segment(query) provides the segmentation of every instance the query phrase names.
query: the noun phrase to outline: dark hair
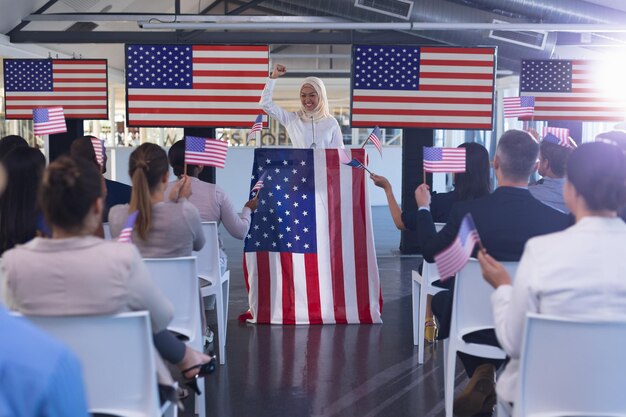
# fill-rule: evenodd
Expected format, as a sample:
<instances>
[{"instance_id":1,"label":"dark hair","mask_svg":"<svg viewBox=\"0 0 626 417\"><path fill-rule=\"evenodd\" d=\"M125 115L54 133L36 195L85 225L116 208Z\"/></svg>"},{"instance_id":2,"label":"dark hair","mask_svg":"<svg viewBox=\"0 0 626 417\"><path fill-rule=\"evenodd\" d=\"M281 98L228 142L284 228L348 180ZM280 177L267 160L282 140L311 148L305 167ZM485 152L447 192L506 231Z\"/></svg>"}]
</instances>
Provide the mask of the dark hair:
<instances>
[{"instance_id":1,"label":"dark hair","mask_svg":"<svg viewBox=\"0 0 626 417\"><path fill-rule=\"evenodd\" d=\"M539 146L532 136L527 132L519 130L508 130L499 139L496 152L502 174L508 179L514 181L527 181L535 166L537 159L539 150Z\"/></svg>"},{"instance_id":2,"label":"dark hair","mask_svg":"<svg viewBox=\"0 0 626 417\"><path fill-rule=\"evenodd\" d=\"M184 166L185 158L184 154L185 150L185 138L174 143L170 148L168 152L168 156L169 162L172 167L174 173L177 177L184 174ZM198 175L199 166L195 165L187 164L187 174L194 177Z\"/></svg>"},{"instance_id":3,"label":"dark hair","mask_svg":"<svg viewBox=\"0 0 626 417\"><path fill-rule=\"evenodd\" d=\"M74 158L64 155L52 162L44 172L43 180L39 195L40 204L49 226L56 226L69 231L79 230L83 227L85 219L94 202L104 196L104 187L101 173L95 165L81 158Z\"/></svg>"},{"instance_id":4,"label":"dark hair","mask_svg":"<svg viewBox=\"0 0 626 417\"><path fill-rule=\"evenodd\" d=\"M559 179L565 176L566 166L567 160L573 149L573 148L563 146L553 143L545 141L540 142L540 154L542 158L548 160L550 169Z\"/></svg>"},{"instance_id":5,"label":"dark hair","mask_svg":"<svg viewBox=\"0 0 626 417\"><path fill-rule=\"evenodd\" d=\"M91 162L99 168L103 173L106 172L105 164L101 167L97 160L97 159L94 147L91 141L93 138L97 139L95 136L87 135L85 136L79 137L73 140L70 147L70 155L75 158L80 158L85 159Z\"/></svg>"},{"instance_id":6,"label":"dark hair","mask_svg":"<svg viewBox=\"0 0 626 417\"><path fill-rule=\"evenodd\" d=\"M28 143L23 137L16 135L9 135L0 139L0 161L11 151L17 147L29 147Z\"/></svg>"},{"instance_id":7,"label":"dark hair","mask_svg":"<svg viewBox=\"0 0 626 417\"><path fill-rule=\"evenodd\" d=\"M471 142L459 145L459 147L466 148L466 172L455 174L454 180L455 182L455 187L459 200L467 200L481 197L490 193L490 173L489 154L485 147L477 143Z\"/></svg>"},{"instance_id":8,"label":"dark hair","mask_svg":"<svg viewBox=\"0 0 626 417\"><path fill-rule=\"evenodd\" d=\"M7 153L2 162L7 174L7 184L6 188L0 197L0 254L18 244L25 243L35 237L37 230L37 218L38 214L37 199L37 194L43 171L45 167L45 157L38 149L20 146Z\"/></svg>"},{"instance_id":9,"label":"dark hair","mask_svg":"<svg viewBox=\"0 0 626 417\"><path fill-rule=\"evenodd\" d=\"M595 139L597 141L609 143L617 146L624 152L626 152L626 130L611 130L613 131L604 132L597 135Z\"/></svg>"},{"instance_id":10,"label":"dark hair","mask_svg":"<svg viewBox=\"0 0 626 417\"><path fill-rule=\"evenodd\" d=\"M626 160L624 155L617 146L600 142L593 142L583 144L573 151L569 158L567 166L567 179L584 199L590 210L606 210L617 211L626 205Z\"/></svg>"},{"instance_id":11,"label":"dark hair","mask_svg":"<svg viewBox=\"0 0 626 417\"><path fill-rule=\"evenodd\" d=\"M136 231L141 239L146 240L148 231L151 225L152 206L151 203L151 194L160 182L164 174L168 172L169 167L167 157L165 152L162 148L155 144L149 143L144 143L137 148L131 153L129 161L129 174L132 179L132 188L129 212L139 211L136 221Z\"/></svg>"}]
</instances>

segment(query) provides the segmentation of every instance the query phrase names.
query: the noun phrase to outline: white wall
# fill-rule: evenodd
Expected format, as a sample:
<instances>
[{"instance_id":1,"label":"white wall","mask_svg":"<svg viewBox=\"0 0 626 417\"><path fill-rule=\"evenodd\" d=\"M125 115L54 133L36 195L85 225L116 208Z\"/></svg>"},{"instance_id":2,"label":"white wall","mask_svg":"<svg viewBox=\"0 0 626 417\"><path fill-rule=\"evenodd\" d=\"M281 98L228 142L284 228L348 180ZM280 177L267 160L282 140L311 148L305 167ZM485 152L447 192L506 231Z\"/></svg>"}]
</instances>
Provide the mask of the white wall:
<instances>
[{"instance_id":1,"label":"white wall","mask_svg":"<svg viewBox=\"0 0 626 417\"><path fill-rule=\"evenodd\" d=\"M253 160L254 148L242 147L229 147L225 169L217 169L216 181L228 194L237 208L243 207L249 196L249 191ZM401 187L401 169L402 165L401 152L401 147L383 147L383 159L373 147L368 147L369 161L369 169L374 173L387 177L392 185L396 198L400 203ZM105 177L130 185L131 181L128 175L128 161L130 154L134 149L129 147L117 147L112 149L107 148L107 153L109 157L109 170ZM370 181L370 197L371 205L376 206L388 205L384 192Z\"/></svg>"}]
</instances>

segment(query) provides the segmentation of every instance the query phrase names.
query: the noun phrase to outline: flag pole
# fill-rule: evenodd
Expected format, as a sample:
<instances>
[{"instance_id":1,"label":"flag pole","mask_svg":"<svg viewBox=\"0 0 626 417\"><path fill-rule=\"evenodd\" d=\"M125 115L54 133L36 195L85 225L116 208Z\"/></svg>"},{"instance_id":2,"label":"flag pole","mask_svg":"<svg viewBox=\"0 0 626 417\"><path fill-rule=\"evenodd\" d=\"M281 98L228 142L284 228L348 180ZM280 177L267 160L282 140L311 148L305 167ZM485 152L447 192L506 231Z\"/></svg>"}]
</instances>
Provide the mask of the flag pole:
<instances>
[{"instance_id":1,"label":"flag pole","mask_svg":"<svg viewBox=\"0 0 626 417\"><path fill-rule=\"evenodd\" d=\"M423 170L423 184L426 184L426 171L424 167Z\"/></svg>"},{"instance_id":2,"label":"flag pole","mask_svg":"<svg viewBox=\"0 0 626 417\"><path fill-rule=\"evenodd\" d=\"M366 140L364 142L361 147L363 149L369 140L370 138L370 136L368 136Z\"/></svg>"},{"instance_id":3,"label":"flag pole","mask_svg":"<svg viewBox=\"0 0 626 417\"><path fill-rule=\"evenodd\" d=\"M187 173L187 162L185 162L184 165L184 171L183 173L186 177Z\"/></svg>"},{"instance_id":4,"label":"flag pole","mask_svg":"<svg viewBox=\"0 0 626 417\"><path fill-rule=\"evenodd\" d=\"M46 164L47 166L50 162L50 154L49 135L47 134L45 135L43 135L44 147L44 154L46 162Z\"/></svg>"}]
</instances>

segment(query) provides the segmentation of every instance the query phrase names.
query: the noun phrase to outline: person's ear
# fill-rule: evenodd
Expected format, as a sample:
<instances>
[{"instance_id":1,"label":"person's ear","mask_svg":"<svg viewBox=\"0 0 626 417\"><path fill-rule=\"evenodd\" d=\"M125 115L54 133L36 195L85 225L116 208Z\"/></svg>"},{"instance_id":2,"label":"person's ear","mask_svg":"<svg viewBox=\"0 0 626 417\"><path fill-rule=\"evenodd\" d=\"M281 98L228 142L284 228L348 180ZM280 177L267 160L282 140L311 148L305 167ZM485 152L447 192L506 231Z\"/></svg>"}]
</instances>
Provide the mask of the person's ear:
<instances>
[{"instance_id":1,"label":"person's ear","mask_svg":"<svg viewBox=\"0 0 626 417\"><path fill-rule=\"evenodd\" d=\"M97 216L102 217L102 215L104 208L104 198L100 197L98 197L94 202L92 206L92 209Z\"/></svg>"},{"instance_id":2,"label":"person's ear","mask_svg":"<svg viewBox=\"0 0 626 417\"><path fill-rule=\"evenodd\" d=\"M498 170L500 164L498 155L496 154L493 161L493 166L494 170Z\"/></svg>"},{"instance_id":3,"label":"person's ear","mask_svg":"<svg viewBox=\"0 0 626 417\"><path fill-rule=\"evenodd\" d=\"M169 170L165 172L162 177L161 182L164 183L168 183L169 177Z\"/></svg>"}]
</instances>

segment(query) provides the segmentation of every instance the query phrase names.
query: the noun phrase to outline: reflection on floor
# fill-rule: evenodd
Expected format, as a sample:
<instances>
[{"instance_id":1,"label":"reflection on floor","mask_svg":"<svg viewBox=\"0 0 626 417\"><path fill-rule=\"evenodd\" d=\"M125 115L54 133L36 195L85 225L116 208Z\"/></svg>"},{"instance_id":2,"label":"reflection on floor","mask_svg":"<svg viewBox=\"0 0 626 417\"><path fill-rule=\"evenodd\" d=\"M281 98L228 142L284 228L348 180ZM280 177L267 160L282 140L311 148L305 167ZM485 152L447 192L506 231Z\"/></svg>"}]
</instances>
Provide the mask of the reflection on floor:
<instances>
[{"instance_id":1,"label":"reflection on floor","mask_svg":"<svg viewBox=\"0 0 626 417\"><path fill-rule=\"evenodd\" d=\"M373 211L376 246L384 300L383 325L273 326L241 323L236 319L248 306L241 265L242 243L230 237L222 230L231 273L231 291L228 323L227 362L206 379L207 401L207 416L320 416L363 417L386 416L443 416L443 344L427 345L424 365L417 365L417 349L412 342L411 298L411 271L421 261L419 257L396 257L400 234L393 225L386 207L375 207ZM191 416L192 403L187 401L187 411L181 415ZM214 313L210 313L208 321L215 321ZM464 377L458 374L456 382L462 382Z\"/></svg>"}]
</instances>

